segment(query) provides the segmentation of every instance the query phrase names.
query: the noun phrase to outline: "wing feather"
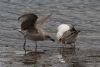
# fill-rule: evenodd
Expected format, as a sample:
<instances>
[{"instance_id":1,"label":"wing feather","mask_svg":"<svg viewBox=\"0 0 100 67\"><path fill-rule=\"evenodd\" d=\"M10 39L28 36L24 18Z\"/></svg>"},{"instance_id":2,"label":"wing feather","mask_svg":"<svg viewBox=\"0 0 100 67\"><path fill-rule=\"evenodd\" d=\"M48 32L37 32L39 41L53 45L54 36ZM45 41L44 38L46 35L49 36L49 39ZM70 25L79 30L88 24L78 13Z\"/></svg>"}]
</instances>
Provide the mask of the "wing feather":
<instances>
[{"instance_id":1,"label":"wing feather","mask_svg":"<svg viewBox=\"0 0 100 67\"><path fill-rule=\"evenodd\" d=\"M75 42L76 41L76 37L77 37L79 32L75 31L68 31L64 33L62 39L64 41L66 41L64 43L70 44Z\"/></svg>"},{"instance_id":2,"label":"wing feather","mask_svg":"<svg viewBox=\"0 0 100 67\"><path fill-rule=\"evenodd\" d=\"M21 21L21 29L24 30L30 29L34 27L37 19L39 17L33 13L28 13L30 14L25 14L19 17L18 20Z\"/></svg>"},{"instance_id":3,"label":"wing feather","mask_svg":"<svg viewBox=\"0 0 100 67\"><path fill-rule=\"evenodd\" d=\"M50 17L52 15L46 15L48 16L43 16L39 17L37 21L35 26L37 27L35 27L38 31L38 32L42 34L42 35L46 35L48 33L46 32L45 32L43 28L45 23L46 23L46 22Z\"/></svg>"},{"instance_id":4,"label":"wing feather","mask_svg":"<svg viewBox=\"0 0 100 67\"><path fill-rule=\"evenodd\" d=\"M43 28L43 26L49 18L50 18L51 14L50 15L44 16L39 17L36 23L36 27L38 30L42 30Z\"/></svg>"}]
</instances>

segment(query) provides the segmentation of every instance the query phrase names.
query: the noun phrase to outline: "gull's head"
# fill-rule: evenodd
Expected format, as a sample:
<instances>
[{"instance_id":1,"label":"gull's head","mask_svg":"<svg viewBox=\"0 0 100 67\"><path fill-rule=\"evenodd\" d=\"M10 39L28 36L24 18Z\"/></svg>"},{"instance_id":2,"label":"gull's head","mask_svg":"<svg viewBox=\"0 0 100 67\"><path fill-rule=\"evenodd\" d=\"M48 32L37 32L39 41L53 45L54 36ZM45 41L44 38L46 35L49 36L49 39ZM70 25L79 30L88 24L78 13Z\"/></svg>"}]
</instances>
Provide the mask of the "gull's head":
<instances>
[{"instance_id":1,"label":"gull's head","mask_svg":"<svg viewBox=\"0 0 100 67\"><path fill-rule=\"evenodd\" d=\"M57 36L58 41L62 36L64 33L65 32L70 30L72 26L73 25L67 24L62 24L58 26L57 31L58 29Z\"/></svg>"}]
</instances>

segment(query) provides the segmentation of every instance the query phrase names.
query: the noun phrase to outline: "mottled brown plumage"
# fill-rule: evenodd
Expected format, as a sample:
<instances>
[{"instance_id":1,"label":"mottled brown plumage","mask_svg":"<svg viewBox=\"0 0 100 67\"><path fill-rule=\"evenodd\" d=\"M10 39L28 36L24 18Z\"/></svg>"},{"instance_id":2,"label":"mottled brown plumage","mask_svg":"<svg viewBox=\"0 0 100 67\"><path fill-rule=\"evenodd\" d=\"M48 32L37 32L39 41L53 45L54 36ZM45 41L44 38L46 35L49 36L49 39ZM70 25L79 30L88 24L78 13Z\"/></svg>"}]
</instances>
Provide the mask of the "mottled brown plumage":
<instances>
[{"instance_id":1,"label":"mottled brown plumage","mask_svg":"<svg viewBox=\"0 0 100 67\"><path fill-rule=\"evenodd\" d=\"M32 13L28 13L30 14L25 14L19 17L18 20L21 20L21 30L25 30L30 31L34 29L36 29L35 26L36 22L38 18L38 16Z\"/></svg>"},{"instance_id":2,"label":"mottled brown plumage","mask_svg":"<svg viewBox=\"0 0 100 67\"><path fill-rule=\"evenodd\" d=\"M19 17L18 20L20 21L21 19L21 33L22 31L24 35L25 33L26 37L28 37L29 39L38 40L36 41L42 40L46 40L44 39L49 38L49 34L43 30L43 26L45 22L51 15L43 16L38 18L38 16L32 13L28 13L30 14L25 14ZM40 40L39 38L40 36ZM48 36L48 37L47 38L47 36Z\"/></svg>"},{"instance_id":3,"label":"mottled brown plumage","mask_svg":"<svg viewBox=\"0 0 100 67\"><path fill-rule=\"evenodd\" d=\"M47 19L49 19L51 15L43 16L38 18L38 16L33 13L27 13L29 14L25 14L19 17L18 19L21 23L21 31L24 35L25 37L25 41L26 39L27 38L33 41L38 41L49 40L54 41L54 39L52 39L50 35L48 34L50 33L48 33L43 30L43 26ZM24 46L24 51L25 49L25 48L26 40L25 42L23 48Z\"/></svg>"},{"instance_id":4,"label":"mottled brown plumage","mask_svg":"<svg viewBox=\"0 0 100 67\"><path fill-rule=\"evenodd\" d=\"M64 32L63 36L61 37L60 42L64 44L70 44L75 43L77 37L79 33L79 31L75 31L77 30L73 31L68 31Z\"/></svg>"}]
</instances>

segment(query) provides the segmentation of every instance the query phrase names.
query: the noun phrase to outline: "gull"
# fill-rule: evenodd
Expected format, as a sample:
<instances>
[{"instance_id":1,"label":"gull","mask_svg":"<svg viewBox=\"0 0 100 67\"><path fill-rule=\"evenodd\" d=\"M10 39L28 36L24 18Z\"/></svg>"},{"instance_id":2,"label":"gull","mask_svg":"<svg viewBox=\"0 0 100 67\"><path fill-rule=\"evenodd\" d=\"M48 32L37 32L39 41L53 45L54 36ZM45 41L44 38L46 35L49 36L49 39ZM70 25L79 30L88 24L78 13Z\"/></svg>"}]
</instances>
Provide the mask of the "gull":
<instances>
[{"instance_id":1,"label":"gull","mask_svg":"<svg viewBox=\"0 0 100 67\"><path fill-rule=\"evenodd\" d=\"M63 44L70 44L70 45L75 47L75 46L76 39L80 31L75 29L75 27L73 25L69 24L62 24L58 26L57 31L58 29L57 33L56 38L57 36L57 40ZM74 45L72 45L73 43Z\"/></svg>"},{"instance_id":2,"label":"gull","mask_svg":"<svg viewBox=\"0 0 100 67\"><path fill-rule=\"evenodd\" d=\"M36 14L32 13L26 13L28 14L21 15L18 19L18 20L21 24L20 28L21 27L22 28L18 31L20 32L24 35L24 39L25 39L24 43L23 48L25 51L25 55L26 53L26 47L25 49L26 43L26 39L27 39L31 40L35 42L36 49L37 49L37 41L41 41L48 40L55 41L50 35L50 33L46 32L43 28L45 23L47 23L46 20L48 20L50 18L51 14L49 15L44 16L40 17L39 18ZM37 50L35 50L35 51L36 51Z\"/></svg>"}]
</instances>

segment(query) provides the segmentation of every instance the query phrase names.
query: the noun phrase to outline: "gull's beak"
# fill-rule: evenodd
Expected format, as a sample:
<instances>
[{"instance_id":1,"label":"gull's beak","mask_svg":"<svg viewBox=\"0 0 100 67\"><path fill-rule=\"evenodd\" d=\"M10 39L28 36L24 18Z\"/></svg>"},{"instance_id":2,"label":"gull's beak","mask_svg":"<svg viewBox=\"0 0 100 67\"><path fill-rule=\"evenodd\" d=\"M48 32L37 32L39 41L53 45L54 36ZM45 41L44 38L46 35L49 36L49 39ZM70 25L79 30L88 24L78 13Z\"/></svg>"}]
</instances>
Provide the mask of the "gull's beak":
<instances>
[{"instance_id":1,"label":"gull's beak","mask_svg":"<svg viewBox=\"0 0 100 67\"><path fill-rule=\"evenodd\" d=\"M54 42L55 42L55 40L51 38L50 40Z\"/></svg>"}]
</instances>

